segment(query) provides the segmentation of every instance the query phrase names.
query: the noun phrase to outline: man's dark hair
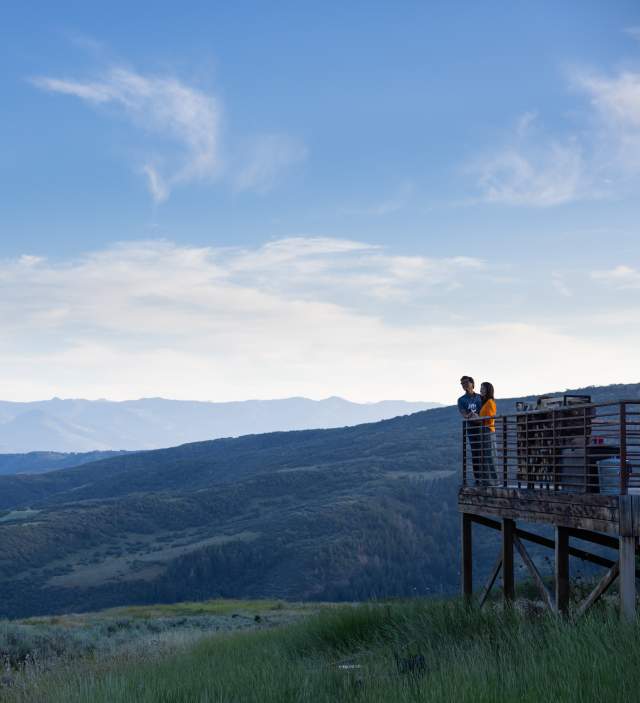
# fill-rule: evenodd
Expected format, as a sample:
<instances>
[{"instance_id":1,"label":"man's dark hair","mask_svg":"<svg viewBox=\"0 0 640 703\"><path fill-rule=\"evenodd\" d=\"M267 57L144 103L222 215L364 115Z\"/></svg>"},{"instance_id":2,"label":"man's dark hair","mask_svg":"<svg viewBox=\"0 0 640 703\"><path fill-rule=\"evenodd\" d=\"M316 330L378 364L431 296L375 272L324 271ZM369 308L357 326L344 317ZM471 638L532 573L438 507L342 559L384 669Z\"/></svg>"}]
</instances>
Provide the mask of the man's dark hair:
<instances>
[{"instance_id":1,"label":"man's dark hair","mask_svg":"<svg viewBox=\"0 0 640 703\"><path fill-rule=\"evenodd\" d=\"M464 375L466 376L462 376L460 380L461 383L467 381L471 382L471 384L475 385L474 379L470 376Z\"/></svg>"}]
</instances>

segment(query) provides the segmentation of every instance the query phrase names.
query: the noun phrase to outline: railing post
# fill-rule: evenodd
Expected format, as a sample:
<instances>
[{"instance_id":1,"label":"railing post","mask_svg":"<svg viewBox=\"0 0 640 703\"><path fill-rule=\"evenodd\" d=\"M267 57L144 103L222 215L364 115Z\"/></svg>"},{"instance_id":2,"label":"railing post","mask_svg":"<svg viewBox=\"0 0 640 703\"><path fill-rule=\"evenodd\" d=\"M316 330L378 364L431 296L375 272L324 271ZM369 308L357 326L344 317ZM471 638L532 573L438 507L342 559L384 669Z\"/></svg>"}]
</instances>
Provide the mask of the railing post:
<instances>
[{"instance_id":1,"label":"railing post","mask_svg":"<svg viewBox=\"0 0 640 703\"><path fill-rule=\"evenodd\" d=\"M462 445L463 443L462 452L462 485L465 486L467 485L467 421L463 419L462 426Z\"/></svg>"},{"instance_id":2,"label":"railing post","mask_svg":"<svg viewBox=\"0 0 640 703\"><path fill-rule=\"evenodd\" d=\"M583 440L584 462L584 493L590 493L589 480L588 450L588 443L589 439L587 431L587 407L584 407L583 412Z\"/></svg>"},{"instance_id":3,"label":"railing post","mask_svg":"<svg viewBox=\"0 0 640 703\"><path fill-rule=\"evenodd\" d=\"M502 419L503 431L503 486L506 488L508 485L508 472L507 449L507 417L504 415Z\"/></svg>"},{"instance_id":4,"label":"railing post","mask_svg":"<svg viewBox=\"0 0 640 703\"><path fill-rule=\"evenodd\" d=\"M484 425L484 420L477 420L478 426L475 431L478 439L480 443L480 471L481 483L486 486L488 482L488 476L485 475L485 448Z\"/></svg>"},{"instance_id":5,"label":"railing post","mask_svg":"<svg viewBox=\"0 0 640 703\"><path fill-rule=\"evenodd\" d=\"M561 487L559 486L558 455L557 428L557 417L556 410L552 408L552 442L551 451L553 483L553 489L557 491Z\"/></svg>"},{"instance_id":6,"label":"railing post","mask_svg":"<svg viewBox=\"0 0 640 703\"><path fill-rule=\"evenodd\" d=\"M628 478L627 455L627 447L626 408L626 404L623 402L620 403L620 416L619 420L620 424L620 495L626 495L628 491Z\"/></svg>"}]
</instances>

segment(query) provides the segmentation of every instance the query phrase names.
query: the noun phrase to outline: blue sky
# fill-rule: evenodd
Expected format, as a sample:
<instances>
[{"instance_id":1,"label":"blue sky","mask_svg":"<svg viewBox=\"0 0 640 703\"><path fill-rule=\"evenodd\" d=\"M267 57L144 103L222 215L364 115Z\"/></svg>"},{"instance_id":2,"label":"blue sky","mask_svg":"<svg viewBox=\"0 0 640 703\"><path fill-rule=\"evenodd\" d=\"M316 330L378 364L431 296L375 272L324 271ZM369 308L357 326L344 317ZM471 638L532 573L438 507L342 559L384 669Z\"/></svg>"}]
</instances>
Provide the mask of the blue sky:
<instances>
[{"instance_id":1,"label":"blue sky","mask_svg":"<svg viewBox=\"0 0 640 703\"><path fill-rule=\"evenodd\" d=\"M53 396L128 398L146 395L222 400L261 397L340 395L357 400L396 398L452 401L462 372L493 381L500 396L598 383L637 381L635 351L638 345L640 130L640 7L636 2L284 3L174 3L26 3L5 9L0 34L0 82L3 92L0 138L0 313L5 331L0 346L0 395L11 400Z\"/></svg>"}]
</instances>

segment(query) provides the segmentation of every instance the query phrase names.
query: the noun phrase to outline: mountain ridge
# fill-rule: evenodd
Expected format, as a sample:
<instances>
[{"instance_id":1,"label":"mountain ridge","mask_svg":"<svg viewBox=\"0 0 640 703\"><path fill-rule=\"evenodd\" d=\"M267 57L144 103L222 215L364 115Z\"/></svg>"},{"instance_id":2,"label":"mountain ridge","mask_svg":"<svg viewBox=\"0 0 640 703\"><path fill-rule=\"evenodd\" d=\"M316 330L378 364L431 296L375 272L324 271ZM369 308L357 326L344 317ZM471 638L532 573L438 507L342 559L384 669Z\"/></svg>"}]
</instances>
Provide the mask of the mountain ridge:
<instances>
[{"instance_id":1,"label":"mountain ridge","mask_svg":"<svg viewBox=\"0 0 640 703\"><path fill-rule=\"evenodd\" d=\"M50 400L26 402L0 401L0 453L21 453L37 451L74 452L136 450L153 449L210 439L289 430L347 426L355 425L435 407L438 403L385 400L372 403L355 403L335 396L318 401L300 397L269 400L252 400L223 402L189 401L154 398L119 401L54 398Z\"/></svg>"}]
</instances>

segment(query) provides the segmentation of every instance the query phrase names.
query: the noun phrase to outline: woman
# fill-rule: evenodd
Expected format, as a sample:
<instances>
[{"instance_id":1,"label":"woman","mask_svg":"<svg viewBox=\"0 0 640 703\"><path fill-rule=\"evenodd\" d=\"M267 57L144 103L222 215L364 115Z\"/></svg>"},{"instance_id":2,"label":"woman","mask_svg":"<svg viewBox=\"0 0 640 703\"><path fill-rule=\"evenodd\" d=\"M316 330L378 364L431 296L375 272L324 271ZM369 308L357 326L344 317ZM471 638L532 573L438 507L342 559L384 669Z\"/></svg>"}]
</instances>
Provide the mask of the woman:
<instances>
[{"instance_id":1,"label":"woman","mask_svg":"<svg viewBox=\"0 0 640 703\"><path fill-rule=\"evenodd\" d=\"M480 418L487 418L482 420L481 437L482 475L486 483L490 481L495 482L497 478L495 466L495 417L497 410L494 395L494 388L492 384L488 382L482 382L480 389L480 394L482 399L482 403L479 414Z\"/></svg>"}]
</instances>

